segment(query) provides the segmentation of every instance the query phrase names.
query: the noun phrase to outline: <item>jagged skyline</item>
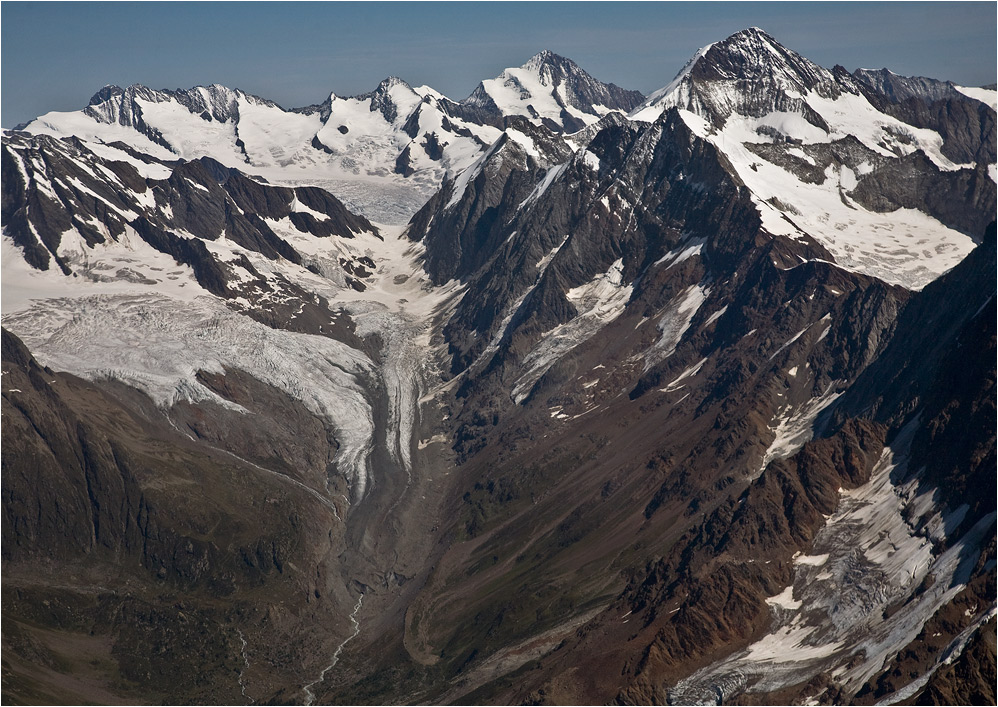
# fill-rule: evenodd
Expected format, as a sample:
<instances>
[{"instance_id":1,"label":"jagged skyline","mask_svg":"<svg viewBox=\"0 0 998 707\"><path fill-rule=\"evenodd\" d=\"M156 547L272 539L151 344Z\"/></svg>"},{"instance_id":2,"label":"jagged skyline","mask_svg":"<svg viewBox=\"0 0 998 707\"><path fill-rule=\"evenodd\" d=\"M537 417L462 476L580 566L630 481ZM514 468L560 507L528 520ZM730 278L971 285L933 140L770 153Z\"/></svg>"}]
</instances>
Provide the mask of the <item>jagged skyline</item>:
<instances>
[{"instance_id":1,"label":"jagged skyline","mask_svg":"<svg viewBox=\"0 0 998 707\"><path fill-rule=\"evenodd\" d=\"M459 101L481 81L545 48L570 57L599 79L647 93L664 85L696 49L748 26L760 26L788 46L826 66L852 58L848 69L889 67L898 73L929 76L975 86L994 81L996 6L992 3L725 3L721 14L714 3L470 3L444 5L431 3L3 3L2 126L9 127L48 111L79 109L101 85L141 83L154 88L177 88L216 82L244 89L292 108L323 100L327 91L350 95L372 90L383 77L396 74L413 84L427 84Z\"/></svg>"}]
</instances>

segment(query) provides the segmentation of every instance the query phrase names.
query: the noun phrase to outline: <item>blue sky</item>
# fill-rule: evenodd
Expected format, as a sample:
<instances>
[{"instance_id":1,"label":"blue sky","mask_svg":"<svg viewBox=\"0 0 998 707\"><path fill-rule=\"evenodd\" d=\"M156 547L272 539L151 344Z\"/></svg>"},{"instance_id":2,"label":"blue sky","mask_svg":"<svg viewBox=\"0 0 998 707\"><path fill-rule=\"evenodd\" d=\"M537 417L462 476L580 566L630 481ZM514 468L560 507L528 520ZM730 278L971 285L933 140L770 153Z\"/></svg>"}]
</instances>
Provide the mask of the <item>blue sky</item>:
<instances>
[{"instance_id":1,"label":"blue sky","mask_svg":"<svg viewBox=\"0 0 998 707\"><path fill-rule=\"evenodd\" d=\"M1 7L0 120L5 128L52 110L79 110L102 85L140 83L156 88L175 88L214 83L237 87L292 107L321 102L330 91L347 96L372 90L387 75L399 75L414 85L428 84L457 100L466 97L481 79L495 77L504 67L519 65L542 48L573 58L598 79L648 93L667 83L697 48L749 26L760 26L786 46L827 67L840 63L849 69L889 67L900 74L931 76L973 86L996 80L996 3L725 3L638 2L294 3L170 3L3 2Z\"/></svg>"}]
</instances>

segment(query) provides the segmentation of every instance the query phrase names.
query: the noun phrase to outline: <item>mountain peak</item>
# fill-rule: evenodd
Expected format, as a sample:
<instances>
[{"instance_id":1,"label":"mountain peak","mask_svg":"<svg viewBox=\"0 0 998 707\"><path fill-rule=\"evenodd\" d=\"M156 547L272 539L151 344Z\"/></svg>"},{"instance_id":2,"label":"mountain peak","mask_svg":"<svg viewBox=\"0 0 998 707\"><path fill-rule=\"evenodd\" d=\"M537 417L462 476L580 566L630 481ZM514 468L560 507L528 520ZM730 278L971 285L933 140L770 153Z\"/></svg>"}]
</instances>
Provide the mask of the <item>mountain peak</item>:
<instances>
[{"instance_id":1,"label":"mountain peak","mask_svg":"<svg viewBox=\"0 0 998 707\"><path fill-rule=\"evenodd\" d=\"M758 117L777 110L803 113L807 122L824 127L811 113L800 97L813 91L827 97L836 97L841 91L832 73L782 45L762 29L753 27L732 34L722 41L705 46L695 53L672 82L652 95L632 116L651 121L669 107L680 107L701 115L717 126L722 124L732 112Z\"/></svg>"},{"instance_id":2,"label":"mountain peak","mask_svg":"<svg viewBox=\"0 0 998 707\"><path fill-rule=\"evenodd\" d=\"M630 111L645 98L638 91L628 91L613 84L604 84L593 77L572 60L545 49L534 55L520 67L507 68L496 78L481 82L476 90L461 104L497 116L521 115L527 117L536 124L543 124L557 132L575 132L594 122L611 110Z\"/></svg>"},{"instance_id":3,"label":"mountain peak","mask_svg":"<svg viewBox=\"0 0 998 707\"><path fill-rule=\"evenodd\" d=\"M396 76L389 76L380 82L378 86L373 92L354 97L361 100L370 100L370 110L380 112L389 123L394 122L399 116L399 109L398 100L407 105L404 113L408 113L410 98L418 103L421 99L406 81ZM397 93L393 94L392 89L402 87L402 94Z\"/></svg>"},{"instance_id":4,"label":"mountain peak","mask_svg":"<svg viewBox=\"0 0 998 707\"><path fill-rule=\"evenodd\" d=\"M404 80L396 76L388 76L379 83L377 90L387 90L399 85L404 86L407 88L411 88L409 84Z\"/></svg>"},{"instance_id":5,"label":"mountain peak","mask_svg":"<svg viewBox=\"0 0 998 707\"><path fill-rule=\"evenodd\" d=\"M786 48L766 32L754 27L736 33L723 40L712 45L695 64L691 73L695 79L716 80L740 80L753 81L770 77L808 84L812 84L823 70L802 56Z\"/></svg>"},{"instance_id":6,"label":"mountain peak","mask_svg":"<svg viewBox=\"0 0 998 707\"><path fill-rule=\"evenodd\" d=\"M540 69L546 66L563 70L581 70L575 62L570 59L559 55L549 50L544 49L530 58L521 68L528 70L535 71Z\"/></svg>"},{"instance_id":7,"label":"mountain peak","mask_svg":"<svg viewBox=\"0 0 998 707\"><path fill-rule=\"evenodd\" d=\"M391 89L400 86L415 94L411 86L404 80L396 76L388 76L380 82L374 90L361 94L350 96L340 96L340 98L366 101L372 99L381 100L389 96ZM334 98L338 96L334 93L330 96Z\"/></svg>"},{"instance_id":8,"label":"mountain peak","mask_svg":"<svg viewBox=\"0 0 998 707\"><path fill-rule=\"evenodd\" d=\"M734 33L728 37L725 41L737 39L748 39L752 38L761 39L766 39L772 41L776 41L766 31L761 28L756 26L753 26Z\"/></svg>"},{"instance_id":9,"label":"mountain peak","mask_svg":"<svg viewBox=\"0 0 998 707\"><path fill-rule=\"evenodd\" d=\"M719 42L714 43L715 46L722 47L729 51L740 51L748 53L757 52L761 49L766 50L771 47L780 50L786 50L774 37L764 30L758 27L750 27L734 33Z\"/></svg>"},{"instance_id":10,"label":"mountain peak","mask_svg":"<svg viewBox=\"0 0 998 707\"><path fill-rule=\"evenodd\" d=\"M531 57L525 65L533 63L539 63L555 58L560 59L561 57L555 53L547 49L543 49Z\"/></svg>"},{"instance_id":11,"label":"mountain peak","mask_svg":"<svg viewBox=\"0 0 998 707\"><path fill-rule=\"evenodd\" d=\"M124 89L119 86L112 84L106 84L91 97L88 103L88 106L98 105L124 93Z\"/></svg>"}]
</instances>

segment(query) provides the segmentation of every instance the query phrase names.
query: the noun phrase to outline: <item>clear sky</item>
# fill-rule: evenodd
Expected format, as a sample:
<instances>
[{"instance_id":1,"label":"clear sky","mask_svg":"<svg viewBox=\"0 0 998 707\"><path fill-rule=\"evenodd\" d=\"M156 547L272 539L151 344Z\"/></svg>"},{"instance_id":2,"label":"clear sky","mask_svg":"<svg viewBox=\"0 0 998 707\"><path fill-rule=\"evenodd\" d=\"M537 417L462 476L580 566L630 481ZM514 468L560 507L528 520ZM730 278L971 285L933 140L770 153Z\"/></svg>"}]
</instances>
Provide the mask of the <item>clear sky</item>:
<instances>
[{"instance_id":1,"label":"clear sky","mask_svg":"<svg viewBox=\"0 0 998 707\"><path fill-rule=\"evenodd\" d=\"M892 3L471 2L365 3L281 2L118 3L3 2L0 11L1 124L7 128L49 111L80 109L103 84L144 84L154 88L186 88L211 82L237 87L291 108L321 102L330 91L348 96L372 90L383 77L396 74L414 85L427 84L457 100L466 97L482 79L495 77L504 67L520 65L542 48L570 57L600 80L647 93L667 84L697 48L749 26L760 26L786 46L827 67L840 63L849 69L889 67L897 73L947 79L969 86L996 82L996 30L998 14L996 2Z\"/></svg>"}]
</instances>

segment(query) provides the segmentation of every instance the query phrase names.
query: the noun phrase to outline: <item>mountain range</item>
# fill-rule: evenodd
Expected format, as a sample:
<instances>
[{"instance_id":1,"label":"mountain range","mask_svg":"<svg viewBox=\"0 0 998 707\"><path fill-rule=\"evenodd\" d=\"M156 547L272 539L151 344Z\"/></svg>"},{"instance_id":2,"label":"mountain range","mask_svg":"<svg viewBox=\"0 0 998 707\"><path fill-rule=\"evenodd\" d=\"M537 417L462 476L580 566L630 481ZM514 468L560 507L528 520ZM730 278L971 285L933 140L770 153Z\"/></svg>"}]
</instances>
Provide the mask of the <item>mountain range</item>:
<instances>
[{"instance_id":1,"label":"mountain range","mask_svg":"<svg viewBox=\"0 0 998 707\"><path fill-rule=\"evenodd\" d=\"M426 85L414 88L398 77L385 78L373 92L351 98L331 94L319 104L288 111L265 99L218 85L187 90L157 91L139 85L127 87L107 86L95 94L83 112L49 113L21 127L34 134L71 135L105 144L123 143L146 154L167 159L211 157L263 178L325 186L345 197L351 206L387 223L404 223L436 189L444 175L458 173L499 137L508 119L522 116L558 132L578 130L611 111L630 111L643 100L642 94L599 83L569 59L542 51L521 67L508 69L495 79L482 82L466 100L456 103Z\"/></svg>"},{"instance_id":2,"label":"mountain range","mask_svg":"<svg viewBox=\"0 0 998 707\"><path fill-rule=\"evenodd\" d=\"M996 91L880 71L820 67L754 27L699 50L668 85L646 97L597 80L570 60L545 51L481 84L462 102L390 77L370 93L287 110L268 100L217 85L172 91L105 86L82 111L47 114L3 134L3 698L12 702L700 704L993 704L995 696L995 329Z\"/></svg>"}]
</instances>

